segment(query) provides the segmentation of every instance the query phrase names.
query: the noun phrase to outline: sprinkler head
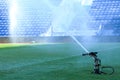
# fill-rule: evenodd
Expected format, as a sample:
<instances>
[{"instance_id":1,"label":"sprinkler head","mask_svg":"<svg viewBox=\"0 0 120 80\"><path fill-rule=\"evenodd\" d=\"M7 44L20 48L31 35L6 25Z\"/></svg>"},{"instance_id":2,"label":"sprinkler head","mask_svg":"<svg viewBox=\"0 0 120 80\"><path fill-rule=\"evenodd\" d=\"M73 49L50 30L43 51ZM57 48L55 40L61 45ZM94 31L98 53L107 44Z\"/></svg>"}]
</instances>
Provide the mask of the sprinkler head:
<instances>
[{"instance_id":1,"label":"sprinkler head","mask_svg":"<svg viewBox=\"0 0 120 80\"><path fill-rule=\"evenodd\" d=\"M81 55L84 56L89 55L92 56L97 56L95 55L99 52L88 52L90 53L85 53Z\"/></svg>"},{"instance_id":2,"label":"sprinkler head","mask_svg":"<svg viewBox=\"0 0 120 80\"><path fill-rule=\"evenodd\" d=\"M99 52L90 52L89 55L92 56L98 56L96 54Z\"/></svg>"}]
</instances>

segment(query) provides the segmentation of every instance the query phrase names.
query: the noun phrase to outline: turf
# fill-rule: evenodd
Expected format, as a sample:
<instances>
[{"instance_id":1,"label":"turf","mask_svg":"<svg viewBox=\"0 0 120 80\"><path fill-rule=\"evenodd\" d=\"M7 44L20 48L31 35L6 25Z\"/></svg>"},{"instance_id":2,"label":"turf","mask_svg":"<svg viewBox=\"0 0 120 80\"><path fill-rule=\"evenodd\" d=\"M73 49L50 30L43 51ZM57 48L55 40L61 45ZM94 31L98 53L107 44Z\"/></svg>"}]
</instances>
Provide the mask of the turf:
<instances>
[{"instance_id":1,"label":"turf","mask_svg":"<svg viewBox=\"0 0 120 80\"><path fill-rule=\"evenodd\" d=\"M86 57L81 56L81 53L85 53L83 52L85 51L76 44L70 44L66 43L68 44L43 44L45 45L37 44L26 44L28 45L22 44L17 44L17 47L16 44L0 44L0 80L119 80L120 78L120 62L119 64L120 58L119 60L120 53L119 47L120 49L120 43L98 43L90 44L87 46L88 44L84 44L88 49L90 51L98 51L99 53L98 55L102 61L102 65L111 66L113 66L115 69L115 73L112 75L106 75L100 74L102 75L91 74L91 72L93 69L93 61L91 57L85 56ZM9 47L5 46L8 45Z\"/></svg>"}]
</instances>

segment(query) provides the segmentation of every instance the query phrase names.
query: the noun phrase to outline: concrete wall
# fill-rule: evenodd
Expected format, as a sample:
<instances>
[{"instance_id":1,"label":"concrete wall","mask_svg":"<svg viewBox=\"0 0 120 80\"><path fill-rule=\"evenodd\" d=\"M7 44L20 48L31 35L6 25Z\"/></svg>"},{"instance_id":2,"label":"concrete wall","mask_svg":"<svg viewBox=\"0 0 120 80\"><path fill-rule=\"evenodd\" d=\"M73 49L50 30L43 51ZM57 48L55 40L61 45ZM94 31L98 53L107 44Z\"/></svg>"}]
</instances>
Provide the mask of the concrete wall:
<instances>
[{"instance_id":1,"label":"concrete wall","mask_svg":"<svg viewBox=\"0 0 120 80\"><path fill-rule=\"evenodd\" d=\"M32 43L33 42L40 43L51 42L49 43L53 42L51 43L56 42L63 42L61 43L66 42L64 43L69 42L67 43L75 41L69 36L58 36L56 37L12 37L14 38L6 37L0 37L0 43L9 43L13 42L22 43ZM89 37L85 36L87 37L80 36L76 36L77 40L84 42L120 42L120 37L118 36L97 36Z\"/></svg>"}]
</instances>

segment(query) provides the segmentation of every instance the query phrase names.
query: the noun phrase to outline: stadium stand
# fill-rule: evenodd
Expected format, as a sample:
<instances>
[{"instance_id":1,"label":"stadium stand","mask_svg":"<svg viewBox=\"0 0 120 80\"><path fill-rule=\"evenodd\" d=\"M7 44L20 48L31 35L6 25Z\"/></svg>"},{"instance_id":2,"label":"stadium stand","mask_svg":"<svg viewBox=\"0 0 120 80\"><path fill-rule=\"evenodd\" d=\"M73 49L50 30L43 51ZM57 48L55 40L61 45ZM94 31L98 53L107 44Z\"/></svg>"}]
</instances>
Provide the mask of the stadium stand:
<instances>
[{"instance_id":1,"label":"stadium stand","mask_svg":"<svg viewBox=\"0 0 120 80\"><path fill-rule=\"evenodd\" d=\"M0 0L0 36L3 37L10 35L9 34L9 29L8 31L9 27L9 20L8 16L9 12L8 14L7 0Z\"/></svg>"},{"instance_id":2,"label":"stadium stand","mask_svg":"<svg viewBox=\"0 0 120 80\"><path fill-rule=\"evenodd\" d=\"M96 35L114 35L119 36L120 34L120 0L93 0L93 2L89 9L89 13L92 18L92 20L89 20L88 24L86 24L91 26L88 26L90 30L97 30L102 26L100 30ZM27 15L23 18L22 19L18 19L18 23L19 27L15 29L16 31L15 30L16 35L21 37L22 36L30 36L35 37L40 35L41 34L46 32L49 28L51 24L52 18L52 13L49 7L45 5L42 5L41 9L35 8L37 9L30 10L30 6L26 6L28 5L24 6L24 11L26 14ZM8 9L7 0L0 0L0 36L3 37L9 37L10 35L9 29L10 25L9 16L9 11ZM79 28L81 20L81 15L79 14L77 14L75 18L71 24L70 27L70 31L75 30L76 33L73 33L78 36L82 33L79 33ZM66 34L59 32L61 33L54 33L61 36L67 35ZM59 4L60 2L60 0L59 0ZM58 4L57 1L56 4ZM39 14L39 15L37 14L38 12ZM23 22L23 24L20 23Z\"/></svg>"},{"instance_id":3,"label":"stadium stand","mask_svg":"<svg viewBox=\"0 0 120 80\"><path fill-rule=\"evenodd\" d=\"M92 16L94 20L91 21L91 24L94 29L99 27L99 25L105 26L104 27L104 31L99 35L105 35L105 31L106 32L113 31L113 34L111 34L107 33L106 35L117 35L115 36L120 35L120 1L118 0L94 0L92 6L91 5L91 10L89 11Z\"/></svg>"}]
</instances>

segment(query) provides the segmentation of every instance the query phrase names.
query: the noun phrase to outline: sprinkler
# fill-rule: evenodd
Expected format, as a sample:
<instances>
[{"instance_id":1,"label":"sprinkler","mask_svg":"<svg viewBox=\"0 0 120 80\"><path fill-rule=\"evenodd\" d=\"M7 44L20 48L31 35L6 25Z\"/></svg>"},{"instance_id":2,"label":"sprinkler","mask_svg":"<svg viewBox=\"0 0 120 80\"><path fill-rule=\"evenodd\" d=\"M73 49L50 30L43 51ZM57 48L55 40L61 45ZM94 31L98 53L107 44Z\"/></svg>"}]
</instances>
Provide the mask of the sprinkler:
<instances>
[{"instance_id":1,"label":"sprinkler","mask_svg":"<svg viewBox=\"0 0 120 80\"><path fill-rule=\"evenodd\" d=\"M81 55L83 56L87 56L87 55L91 57L93 57L94 61L94 71L91 73L100 74L109 74L110 75L114 73L114 68L110 66L101 66L101 61L97 56L98 52L88 52L90 53L85 53Z\"/></svg>"}]
</instances>

